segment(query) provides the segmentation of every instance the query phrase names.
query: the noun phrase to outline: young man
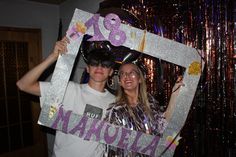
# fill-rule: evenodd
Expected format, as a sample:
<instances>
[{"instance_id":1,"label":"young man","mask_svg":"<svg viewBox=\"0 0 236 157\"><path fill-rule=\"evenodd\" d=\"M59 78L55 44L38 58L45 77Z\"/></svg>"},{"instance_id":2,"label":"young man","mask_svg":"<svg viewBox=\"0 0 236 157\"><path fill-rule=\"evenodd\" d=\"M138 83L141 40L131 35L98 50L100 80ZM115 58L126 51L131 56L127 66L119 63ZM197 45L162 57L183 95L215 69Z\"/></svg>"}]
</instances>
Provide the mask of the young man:
<instances>
[{"instance_id":1,"label":"young man","mask_svg":"<svg viewBox=\"0 0 236 157\"><path fill-rule=\"evenodd\" d=\"M85 115L89 116L93 118L102 119L105 115L106 109L111 102L114 102L114 96L104 88L108 77L112 75L113 69L112 69L115 60L111 53L104 49L97 49L90 52L88 58L87 65L86 69L89 74L89 80L87 84L78 84L74 82L69 82L66 90L64 98L62 103L65 110L71 110L75 113L81 115ZM57 131L54 146L53 156L59 157L63 157L67 156L72 157L98 157L102 156L103 150L102 145L96 142L90 141L86 141L76 136L70 134L66 134L60 131ZM45 95L50 84L49 82L38 82L38 79L43 72L52 64L57 60L59 54L63 54L67 52L67 45L69 42L68 38L64 37L61 41L56 42L53 52L41 63L35 67L23 76L17 83L19 89L28 93L38 96L43 96Z\"/></svg>"}]
</instances>

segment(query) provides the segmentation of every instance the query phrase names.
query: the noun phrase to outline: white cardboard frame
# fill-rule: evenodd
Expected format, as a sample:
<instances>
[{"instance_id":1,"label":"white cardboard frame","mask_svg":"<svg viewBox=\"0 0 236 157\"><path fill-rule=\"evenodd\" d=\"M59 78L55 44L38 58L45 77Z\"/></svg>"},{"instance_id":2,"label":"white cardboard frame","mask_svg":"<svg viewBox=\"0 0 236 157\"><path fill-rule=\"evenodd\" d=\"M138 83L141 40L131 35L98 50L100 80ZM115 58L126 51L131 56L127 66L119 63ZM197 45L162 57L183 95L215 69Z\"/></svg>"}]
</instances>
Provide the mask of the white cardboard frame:
<instances>
[{"instance_id":1,"label":"white cardboard frame","mask_svg":"<svg viewBox=\"0 0 236 157\"><path fill-rule=\"evenodd\" d=\"M134 27L123 24L118 28L126 33L126 40L122 45L126 47L149 55L183 67L186 69L183 79L185 86L181 87L179 95L176 101L176 106L172 117L161 139L160 139L154 156L161 156L164 151L166 156L173 156L174 150L179 141L172 141L176 134L180 131L184 124L191 106L197 87L204 64L201 54L199 51L194 48L185 45L159 36ZM51 80L52 85L45 97L41 97L42 110L39 119L39 124L51 127L54 119L57 114L59 106L63 99L67 84L73 67L74 61L80 46L84 34L92 35L94 35L94 30L92 26L84 32L79 32L78 38L73 39L67 34L68 38L70 39L70 43L68 46L68 54L59 57ZM75 11L68 30L69 30L79 22L83 24L95 15L75 8ZM99 17L98 25L105 38L108 39L110 31L105 28L103 23L105 18ZM165 149L168 147L167 141L173 142L169 149ZM60 127L54 129L60 130Z\"/></svg>"}]
</instances>

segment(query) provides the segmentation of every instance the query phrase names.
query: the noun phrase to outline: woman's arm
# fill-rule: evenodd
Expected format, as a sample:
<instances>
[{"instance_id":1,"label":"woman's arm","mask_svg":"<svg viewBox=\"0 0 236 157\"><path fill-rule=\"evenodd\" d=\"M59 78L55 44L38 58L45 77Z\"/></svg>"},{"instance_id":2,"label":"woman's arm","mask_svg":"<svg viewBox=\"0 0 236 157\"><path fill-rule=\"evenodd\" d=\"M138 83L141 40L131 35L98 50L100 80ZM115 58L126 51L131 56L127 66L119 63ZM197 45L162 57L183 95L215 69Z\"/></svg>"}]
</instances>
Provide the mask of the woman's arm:
<instances>
[{"instance_id":1,"label":"woman's arm","mask_svg":"<svg viewBox=\"0 0 236 157\"><path fill-rule=\"evenodd\" d=\"M175 108L176 102L176 98L178 97L181 85L182 86L184 86L183 81L182 82L183 77L181 76L179 77L178 78L172 90L172 92L170 100L167 108L164 114L165 118L166 118L167 122L169 122L172 116L173 112Z\"/></svg>"}]
</instances>

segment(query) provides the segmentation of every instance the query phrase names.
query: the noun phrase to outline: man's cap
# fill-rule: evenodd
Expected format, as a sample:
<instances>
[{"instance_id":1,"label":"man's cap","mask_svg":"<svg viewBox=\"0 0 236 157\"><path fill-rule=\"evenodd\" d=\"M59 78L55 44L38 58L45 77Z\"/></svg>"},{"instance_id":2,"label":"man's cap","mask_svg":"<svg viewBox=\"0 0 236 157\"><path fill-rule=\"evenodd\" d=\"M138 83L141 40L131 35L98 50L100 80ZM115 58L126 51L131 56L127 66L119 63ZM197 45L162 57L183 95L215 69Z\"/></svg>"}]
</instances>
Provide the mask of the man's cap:
<instances>
[{"instance_id":1,"label":"man's cap","mask_svg":"<svg viewBox=\"0 0 236 157\"><path fill-rule=\"evenodd\" d=\"M100 64L104 62L106 62L110 64L110 67L113 67L115 64L115 57L112 52L107 49L103 48L98 48L100 49L94 49L90 51L87 57L87 64L90 65L94 63L94 61L95 61Z\"/></svg>"}]
</instances>

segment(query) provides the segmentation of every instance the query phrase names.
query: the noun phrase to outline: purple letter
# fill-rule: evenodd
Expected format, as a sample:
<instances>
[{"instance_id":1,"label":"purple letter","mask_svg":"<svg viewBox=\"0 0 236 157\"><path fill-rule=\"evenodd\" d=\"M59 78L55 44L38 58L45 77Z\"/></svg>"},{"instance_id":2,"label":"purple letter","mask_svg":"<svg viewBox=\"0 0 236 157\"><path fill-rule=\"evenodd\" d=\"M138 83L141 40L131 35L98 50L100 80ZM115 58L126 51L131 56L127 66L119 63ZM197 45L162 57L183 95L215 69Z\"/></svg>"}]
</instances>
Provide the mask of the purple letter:
<instances>
[{"instance_id":1,"label":"purple letter","mask_svg":"<svg viewBox=\"0 0 236 157\"><path fill-rule=\"evenodd\" d=\"M109 38L108 38L112 45L116 46L120 46L121 45L125 42L126 38L126 35L124 31L120 30L119 29L121 22L121 21L118 15L111 13L107 15L106 16L104 20L104 26L106 29L111 31L109 35Z\"/></svg>"},{"instance_id":2,"label":"purple letter","mask_svg":"<svg viewBox=\"0 0 236 157\"><path fill-rule=\"evenodd\" d=\"M97 119L93 119L93 122L84 139L86 140L90 140L90 139L93 133L96 137L96 140L94 141L99 141L100 139L100 134L101 130L104 125L105 122L103 121L102 120L100 124L96 129L96 124L100 121Z\"/></svg>"},{"instance_id":3,"label":"purple letter","mask_svg":"<svg viewBox=\"0 0 236 157\"><path fill-rule=\"evenodd\" d=\"M69 121L70 116L72 111L66 111L65 116L63 113L63 109L64 108L60 107L58 113L58 114L55 121L54 122L51 127L55 129L60 129L58 128L57 127L57 126L60 120L63 122L62 131L67 133L67 129Z\"/></svg>"},{"instance_id":4,"label":"purple letter","mask_svg":"<svg viewBox=\"0 0 236 157\"><path fill-rule=\"evenodd\" d=\"M75 134L76 131L80 131L79 136L80 137L82 137L84 133L86 126L87 120L88 122L88 117L87 116L83 116L79 122L78 125L73 128L69 133L74 134Z\"/></svg>"},{"instance_id":5,"label":"purple letter","mask_svg":"<svg viewBox=\"0 0 236 157\"><path fill-rule=\"evenodd\" d=\"M147 154L154 157L155 155L155 151L157 147L160 137L158 136L153 136L154 138L150 144L140 152L144 153L147 152L149 149L151 151L150 154Z\"/></svg>"},{"instance_id":6,"label":"purple letter","mask_svg":"<svg viewBox=\"0 0 236 157\"><path fill-rule=\"evenodd\" d=\"M99 27L98 23L100 15L98 14L94 14L93 18L92 16L87 22L86 20L85 26L87 27L87 31L92 25L94 29L94 34L92 38L88 39L88 41L98 41L105 40L105 38L102 34Z\"/></svg>"},{"instance_id":7,"label":"purple letter","mask_svg":"<svg viewBox=\"0 0 236 157\"><path fill-rule=\"evenodd\" d=\"M128 144L128 143L123 143L126 141L127 142L128 138L128 137L126 136L131 134L131 130L130 130L123 128L122 127L122 132L121 136L120 141L119 141L117 146L124 149L126 148L127 150Z\"/></svg>"},{"instance_id":8,"label":"purple letter","mask_svg":"<svg viewBox=\"0 0 236 157\"><path fill-rule=\"evenodd\" d=\"M109 131L108 131L111 126L108 124L107 125L104 135L104 139L106 143L106 144L110 144L114 142L117 137L119 129L118 127L115 128L116 130L114 135L112 136L109 135Z\"/></svg>"},{"instance_id":9,"label":"purple letter","mask_svg":"<svg viewBox=\"0 0 236 157\"><path fill-rule=\"evenodd\" d=\"M143 133L138 131L136 135L135 140L131 146L131 150L133 150L135 152L139 152L139 149L142 148L137 146L138 141Z\"/></svg>"}]
</instances>

